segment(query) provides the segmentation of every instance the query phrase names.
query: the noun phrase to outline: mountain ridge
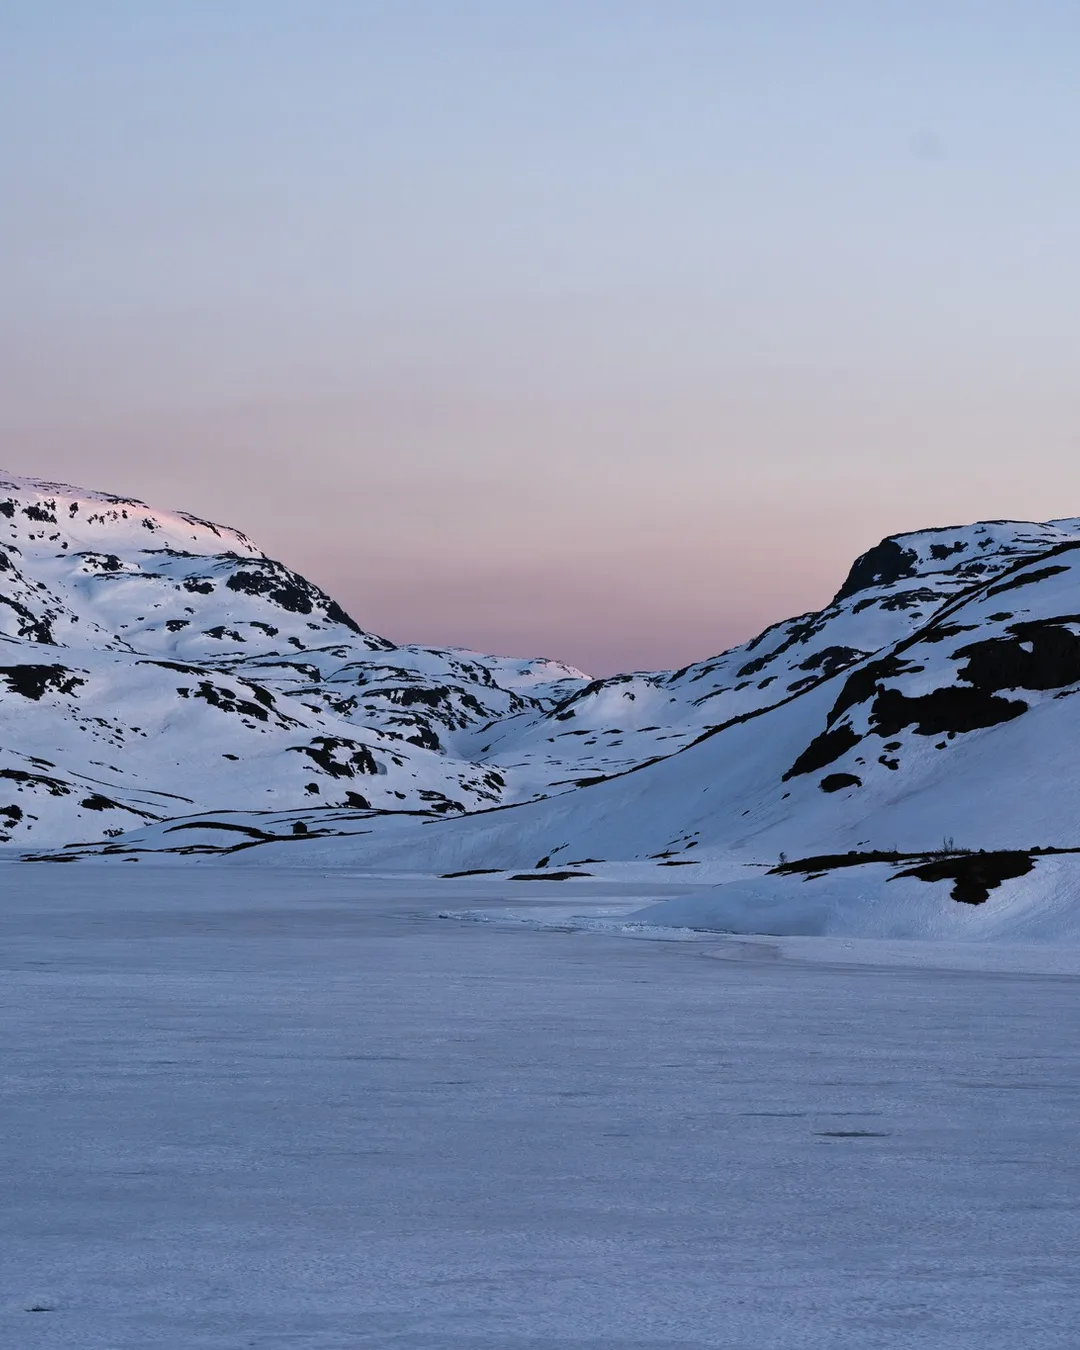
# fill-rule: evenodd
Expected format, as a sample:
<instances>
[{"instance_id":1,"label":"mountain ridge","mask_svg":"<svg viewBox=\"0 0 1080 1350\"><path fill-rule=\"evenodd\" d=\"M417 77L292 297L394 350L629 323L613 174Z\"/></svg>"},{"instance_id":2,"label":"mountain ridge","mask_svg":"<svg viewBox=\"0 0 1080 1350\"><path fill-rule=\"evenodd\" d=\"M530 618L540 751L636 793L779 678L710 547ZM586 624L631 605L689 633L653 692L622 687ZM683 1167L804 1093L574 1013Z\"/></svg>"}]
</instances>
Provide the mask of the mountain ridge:
<instances>
[{"instance_id":1,"label":"mountain ridge","mask_svg":"<svg viewBox=\"0 0 1080 1350\"><path fill-rule=\"evenodd\" d=\"M633 672L595 680L552 661L519 662L453 649L401 647L363 630L329 598L235 530L121 498L0 475L0 525L8 530L0 612L0 693L0 832L19 847L77 846L63 856L244 853L419 870L555 867L592 860L723 870L729 861L899 845L918 854L952 833L977 846L1070 846L1074 775L1061 760L1075 721L1068 700L1080 681L1080 520L992 521L892 535L856 559L833 599L822 609L772 624L749 642L677 670ZM1017 797L1036 743L1057 796ZM109 761L91 759L80 743L111 747Z\"/></svg>"},{"instance_id":2,"label":"mountain ridge","mask_svg":"<svg viewBox=\"0 0 1080 1350\"><path fill-rule=\"evenodd\" d=\"M161 511L135 499L4 474L0 476L0 785L13 800L0 802L0 842L48 842L120 832L134 823L173 816L179 801L188 808L299 806L306 797L355 808L455 811L503 798L498 773L445 750L460 728L547 705L584 680L581 673L551 661L515 661L452 649L402 647L364 630L326 593L260 550L245 534L187 513Z\"/></svg>"}]
</instances>

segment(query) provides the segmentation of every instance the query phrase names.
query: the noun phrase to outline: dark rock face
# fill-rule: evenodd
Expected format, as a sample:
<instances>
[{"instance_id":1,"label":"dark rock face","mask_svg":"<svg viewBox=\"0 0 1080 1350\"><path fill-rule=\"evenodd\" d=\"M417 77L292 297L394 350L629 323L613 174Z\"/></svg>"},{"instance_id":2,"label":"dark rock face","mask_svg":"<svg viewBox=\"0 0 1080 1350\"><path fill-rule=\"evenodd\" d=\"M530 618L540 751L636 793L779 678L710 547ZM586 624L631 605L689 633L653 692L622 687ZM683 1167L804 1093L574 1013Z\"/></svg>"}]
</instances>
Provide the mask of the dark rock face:
<instances>
[{"instance_id":1,"label":"dark rock face","mask_svg":"<svg viewBox=\"0 0 1080 1350\"><path fill-rule=\"evenodd\" d=\"M74 674L65 667L58 665L24 665L0 668L0 676L6 680L10 691L33 701L39 701L48 689L67 696L73 694L77 688L87 683L84 679Z\"/></svg>"},{"instance_id":2,"label":"dark rock face","mask_svg":"<svg viewBox=\"0 0 1080 1350\"><path fill-rule=\"evenodd\" d=\"M920 587L912 589L905 589L880 601L881 608L885 611L892 611L914 609L920 605L931 605L936 604L939 598L936 592L928 588Z\"/></svg>"},{"instance_id":3,"label":"dark rock face","mask_svg":"<svg viewBox=\"0 0 1080 1350\"><path fill-rule=\"evenodd\" d=\"M111 554L104 554L85 551L77 555L86 570L96 572L115 573L122 571L122 563L118 556Z\"/></svg>"},{"instance_id":4,"label":"dark rock face","mask_svg":"<svg viewBox=\"0 0 1080 1350\"><path fill-rule=\"evenodd\" d=\"M930 548L930 554L933 559L938 561L943 560L953 554L965 552L967 545L963 540L959 540L950 545L940 544L933 544Z\"/></svg>"},{"instance_id":5,"label":"dark rock face","mask_svg":"<svg viewBox=\"0 0 1080 1350\"><path fill-rule=\"evenodd\" d=\"M830 725L851 708L870 699L881 686L883 681L907 672L914 672L921 669L896 654L891 654L881 659L868 663L852 673L845 682L827 720Z\"/></svg>"},{"instance_id":6,"label":"dark rock face","mask_svg":"<svg viewBox=\"0 0 1080 1350\"><path fill-rule=\"evenodd\" d=\"M309 745L291 747L305 755L327 774L334 778L354 778L357 774L376 775L379 771L379 767L369 748L347 739L324 736L316 736Z\"/></svg>"},{"instance_id":7,"label":"dark rock face","mask_svg":"<svg viewBox=\"0 0 1080 1350\"><path fill-rule=\"evenodd\" d=\"M80 802L81 806L85 809L96 811L103 811L108 810L121 809L119 804L100 794L94 793Z\"/></svg>"},{"instance_id":8,"label":"dark rock face","mask_svg":"<svg viewBox=\"0 0 1080 1350\"><path fill-rule=\"evenodd\" d=\"M850 773L835 773L826 776L821 780L819 785L822 791L830 794L848 787L862 787L862 781L858 776Z\"/></svg>"},{"instance_id":9,"label":"dark rock face","mask_svg":"<svg viewBox=\"0 0 1080 1350\"><path fill-rule=\"evenodd\" d=\"M980 689L949 686L921 696L909 697L896 689L884 689L875 698L871 712L871 727L881 737L892 737L905 727L913 725L917 734L927 736L966 732L992 726L1015 718L1027 711L1028 704L1018 700L1012 701L991 695Z\"/></svg>"},{"instance_id":10,"label":"dark rock face","mask_svg":"<svg viewBox=\"0 0 1080 1350\"><path fill-rule=\"evenodd\" d=\"M32 773L28 771L6 768L0 770L0 780L7 780L18 785L45 789L49 795L56 797L71 795L72 789L69 784L52 776Z\"/></svg>"},{"instance_id":11,"label":"dark rock face","mask_svg":"<svg viewBox=\"0 0 1080 1350\"><path fill-rule=\"evenodd\" d=\"M1025 586L1037 583L1054 575L1066 572L1070 569L1064 566L1054 565L1028 572L1023 572L1017 576L992 587L986 593L988 597L993 596Z\"/></svg>"},{"instance_id":12,"label":"dark rock face","mask_svg":"<svg viewBox=\"0 0 1080 1350\"><path fill-rule=\"evenodd\" d=\"M11 597L0 595L0 604L9 608L17 615L20 622L18 636L43 645L56 645L50 625L47 620L36 615L26 606L19 601Z\"/></svg>"},{"instance_id":13,"label":"dark rock face","mask_svg":"<svg viewBox=\"0 0 1080 1350\"><path fill-rule=\"evenodd\" d=\"M951 880L955 883L951 892L951 899L970 905L983 904L988 898L990 890L999 887L1003 881L1026 875L1033 869L1036 856L1078 852L1078 850L1048 847L1025 850L960 851L949 854L903 854L895 851L873 850L843 854L819 855L784 862L771 869L771 874L788 875L800 873L810 876L877 863L909 864L889 879L914 878L930 883Z\"/></svg>"},{"instance_id":14,"label":"dark rock face","mask_svg":"<svg viewBox=\"0 0 1080 1350\"><path fill-rule=\"evenodd\" d=\"M430 726L420 725L413 734L405 737L408 743L437 752L441 750L442 746L438 736Z\"/></svg>"},{"instance_id":15,"label":"dark rock face","mask_svg":"<svg viewBox=\"0 0 1080 1350\"><path fill-rule=\"evenodd\" d=\"M999 887L1003 881L1028 874L1034 866L1032 855L1022 851L1004 850L962 855L930 861L897 873L897 877L914 877L927 882L954 880L951 897L962 904L977 905L984 903L988 898L990 890Z\"/></svg>"},{"instance_id":16,"label":"dark rock face","mask_svg":"<svg viewBox=\"0 0 1080 1350\"><path fill-rule=\"evenodd\" d=\"M260 570L240 569L228 577L226 584L229 589L254 596L261 596L284 609L293 613L310 614L313 609L310 588L300 585L297 577L279 574L276 569L260 568Z\"/></svg>"},{"instance_id":17,"label":"dark rock face","mask_svg":"<svg viewBox=\"0 0 1080 1350\"><path fill-rule=\"evenodd\" d=\"M736 671L737 678L750 677L759 673L768 665L796 645L804 644L824 629L825 623L819 615L809 615L788 623L782 641L763 655L755 658ZM778 627L774 626L769 632L776 632Z\"/></svg>"},{"instance_id":18,"label":"dark rock face","mask_svg":"<svg viewBox=\"0 0 1080 1350\"><path fill-rule=\"evenodd\" d=\"M956 659L967 658L967 664L958 672L960 678L985 691L1009 689L1049 690L1080 682L1080 637L1063 625L1069 622L1080 622L1080 616L1069 615L1052 620L1021 622L1012 625L1008 635L970 644L953 653Z\"/></svg>"},{"instance_id":19,"label":"dark rock face","mask_svg":"<svg viewBox=\"0 0 1080 1350\"><path fill-rule=\"evenodd\" d=\"M233 571L226 581L227 587L234 591L261 597L289 612L307 615L317 609L331 622L342 625L357 635L363 635L360 627L337 603L316 587L281 564L266 558L255 565L248 565Z\"/></svg>"},{"instance_id":20,"label":"dark rock face","mask_svg":"<svg viewBox=\"0 0 1080 1350\"><path fill-rule=\"evenodd\" d=\"M867 654L858 649L847 646L837 645L823 648L800 664L799 669L810 671L826 676L831 676Z\"/></svg>"},{"instance_id":21,"label":"dark rock face","mask_svg":"<svg viewBox=\"0 0 1080 1350\"><path fill-rule=\"evenodd\" d=\"M997 726L1024 715L1033 701L1008 696L1009 690L1055 691L1063 698L1080 687L1080 613L1055 613L1070 586L1059 578L1080 574L1071 561L1048 561L1075 555L1076 541L1054 542L1045 549L1014 560L1025 544L1039 541L1020 534L984 563L966 562L944 574L954 597L941 604L942 594L927 593L936 603L925 622L876 658L858 666L846 677L826 720L826 730L812 740L785 777L823 767L875 734L886 740L909 728L916 736L946 737L936 748L944 749L953 736ZM1049 610L1048 617L1014 620L1003 632L995 626L1013 620L1013 612L1001 610L985 615L985 601L1000 591L1026 588L1020 601L1030 613ZM903 757L867 747L863 752L892 773L902 769ZM869 554L852 569L861 584L883 573ZM964 551L957 541L932 545L928 553L935 563ZM944 643L961 635L977 638L954 650L940 650ZM899 570L909 564L892 549L884 550ZM921 575L930 575L924 547ZM885 747L887 752L902 749L899 741ZM930 672L922 681L908 678ZM851 613L867 602L859 600ZM993 635L979 639L988 628Z\"/></svg>"},{"instance_id":22,"label":"dark rock face","mask_svg":"<svg viewBox=\"0 0 1080 1350\"><path fill-rule=\"evenodd\" d=\"M243 682L254 697L249 699L228 686L217 685L207 678L201 681L193 691L187 687L177 687L179 697L200 699L223 712L259 722L267 723L274 706L274 698L268 691L250 682ZM298 722L294 719L275 713L275 724L297 726Z\"/></svg>"},{"instance_id":23,"label":"dark rock face","mask_svg":"<svg viewBox=\"0 0 1080 1350\"><path fill-rule=\"evenodd\" d=\"M359 635L363 632L360 627L337 602L327 597L324 612L328 621L339 624ZM388 643L382 643L387 647L393 646Z\"/></svg>"},{"instance_id":24,"label":"dark rock face","mask_svg":"<svg viewBox=\"0 0 1080 1350\"><path fill-rule=\"evenodd\" d=\"M833 599L834 604L870 587L881 585L912 577L917 574L918 555L912 550L905 549L894 539L888 538L859 557L853 565L843 585Z\"/></svg>"},{"instance_id":25,"label":"dark rock face","mask_svg":"<svg viewBox=\"0 0 1080 1350\"><path fill-rule=\"evenodd\" d=\"M821 733L813 739L788 771L783 776L783 781L788 781L795 776L813 772L833 762L859 743L860 738L849 724L844 723Z\"/></svg>"}]
</instances>

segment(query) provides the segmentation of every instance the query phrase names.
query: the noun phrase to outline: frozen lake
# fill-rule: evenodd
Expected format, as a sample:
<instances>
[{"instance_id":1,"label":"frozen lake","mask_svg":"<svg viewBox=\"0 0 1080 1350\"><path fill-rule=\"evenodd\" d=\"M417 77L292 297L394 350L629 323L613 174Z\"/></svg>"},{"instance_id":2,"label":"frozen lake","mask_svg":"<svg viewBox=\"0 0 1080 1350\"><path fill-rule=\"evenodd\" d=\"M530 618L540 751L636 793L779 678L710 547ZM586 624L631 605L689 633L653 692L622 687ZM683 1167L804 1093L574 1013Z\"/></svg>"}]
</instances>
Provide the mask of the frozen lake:
<instances>
[{"instance_id":1,"label":"frozen lake","mask_svg":"<svg viewBox=\"0 0 1080 1350\"><path fill-rule=\"evenodd\" d=\"M344 1350L367 1345L429 1350L787 1350L898 1347L1074 1350L1080 1336L1080 988L1074 952L941 948L817 940L646 939L572 928L437 918L439 910L493 912L524 903L557 916L661 898L659 887L383 880L260 868L24 865L0 868L3 1205L0 1343L16 1350L237 1350Z\"/></svg>"}]
</instances>

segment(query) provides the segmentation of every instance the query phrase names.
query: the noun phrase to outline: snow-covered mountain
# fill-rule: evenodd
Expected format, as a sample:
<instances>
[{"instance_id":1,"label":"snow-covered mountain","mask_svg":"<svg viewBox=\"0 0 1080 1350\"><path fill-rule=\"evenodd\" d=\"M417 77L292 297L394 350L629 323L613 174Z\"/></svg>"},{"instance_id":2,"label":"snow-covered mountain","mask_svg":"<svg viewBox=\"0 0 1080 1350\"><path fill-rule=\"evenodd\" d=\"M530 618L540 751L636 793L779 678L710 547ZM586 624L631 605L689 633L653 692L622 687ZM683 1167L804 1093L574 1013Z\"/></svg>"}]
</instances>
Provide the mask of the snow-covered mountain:
<instances>
[{"instance_id":1,"label":"snow-covered mountain","mask_svg":"<svg viewBox=\"0 0 1080 1350\"><path fill-rule=\"evenodd\" d=\"M1080 538L1080 520L1045 523L988 522L962 528L930 530L887 539L857 560L833 601L822 610L776 624L741 646L676 671L642 672L593 681L576 690L556 708L540 712L530 710L476 736L475 751L506 775L529 775L545 788L576 773L589 777L620 772L657 757L664 757L734 722L779 707L922 628L943 603L1004 572L1019 561Z\"/></svg>"},{"instance_id":2,"label":"snow-covered mountain","mask_svg":"<svg viewBox=\"0 0 1080 1350\"><path fill-rule=\"evenodd\" d=\"M594 680L551 662L518 662L460 651L397 646L363 631L333 601L232 530L109 497L26 481L0 480L0 517L12 535L3 555L5 662L0 671L0 821L13 844L76 845L111 836L92 851L218 853L418 870L586 870L625 864L687 868L687 878L726 876L734 865L854 852L919 857L943 842L984 849L1080 846L1080 777L1074 768L1080 693L1080 521L995 522L895 536L860 557L826 608L771 627L753 641L687 668Z\"/></svg>"},{"instance_id":3,"label":"snow-covered mountain","mask_svg":"<svg viewBox=\"0 0 1080 1350\"><path fill-rule=\"evenodd\" d=\"M349 808L453 813L503 802L507 788L497 769L458 753L453 742L465 730L510 716L538 715L587 681L580 673L552 661L516 661L457 650L401 646L364 631L325 593L261 551L243 534L189 515L155 510L139 502L51 483L0 476L0 840L31 843L109 836L145 822L218 807L257 811L312 803Z\"/></svg>"}]
</instances>

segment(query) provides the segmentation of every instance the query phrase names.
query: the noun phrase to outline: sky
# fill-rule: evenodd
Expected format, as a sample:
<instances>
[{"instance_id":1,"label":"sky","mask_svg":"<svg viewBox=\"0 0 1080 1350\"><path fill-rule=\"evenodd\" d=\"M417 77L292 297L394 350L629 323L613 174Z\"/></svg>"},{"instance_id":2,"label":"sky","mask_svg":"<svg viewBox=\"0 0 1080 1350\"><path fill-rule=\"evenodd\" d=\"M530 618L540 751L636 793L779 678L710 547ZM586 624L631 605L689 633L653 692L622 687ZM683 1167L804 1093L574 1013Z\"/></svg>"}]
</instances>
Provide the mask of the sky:
<instances>
[{"instance_id":1,"label":"sky","mask_svg":"<svg viewBox=\"0 0 1080 1350\"><path fill-rule=\"evenodd\" d=\"M94 0L0 0L0 467L131 495L230 523L334 594L363 626L392 638L561 658L594 673L680 665L746 639L769 622L826 603L856 555L888 533L984 518L1080 515L1080 7L1072 0L862 0Z\"/></svg>"}]
</instances>

